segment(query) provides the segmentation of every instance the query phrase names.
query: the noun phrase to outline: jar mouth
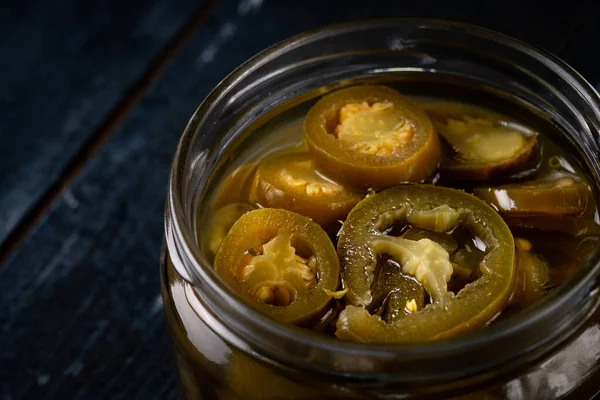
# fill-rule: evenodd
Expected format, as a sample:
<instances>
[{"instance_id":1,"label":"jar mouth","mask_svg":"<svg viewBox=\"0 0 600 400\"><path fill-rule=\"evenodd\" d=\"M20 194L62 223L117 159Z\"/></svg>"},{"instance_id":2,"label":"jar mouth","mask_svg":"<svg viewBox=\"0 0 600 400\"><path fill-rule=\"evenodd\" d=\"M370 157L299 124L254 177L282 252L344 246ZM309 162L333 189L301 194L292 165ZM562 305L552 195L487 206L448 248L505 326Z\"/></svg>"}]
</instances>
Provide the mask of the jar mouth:
<instances>
[{"instance_id":1,"label":"jar mouth","mask_svg":"<svg viewBox=\"0 0 600 400\"><path fill-rule=\"evenodd\" d=\"M338 24L298 35L268 48L244 63L223 80L206 98L196 111L185 129L177 147L171 171L166 214L168 252L182 258L194 286L201 287L207 303L214 305L217 298L221 304L222 318L237 325L231 329L239 329L240 334L247 333L250 327L274 338L280 338L294 344L333 354L377 360L392 360L401 357L406 359L421 358L436 360L441 357L480 351L498 343L506 343L507 339L521 337L553 316L559 310L570 309L595 290L600 276L600 250L596 248L593 255L582 265L571 279L548 295L543 301L513 317L472 333L449 340L406 345L400 344L364 344L344 341L275 321L246 304L218 275L198 245L194 230L185 211L185 194L181 187L186 171L187 152L192 140L202 140L202 134L196 135L204 126L206 119L236 86L253 71L285 54L290 49L349 32L378 28L384 26L408 25L417 29L428 29L460 31L467 35L495 42L527 55L551 70L575 89L582 100L590 105L593 115L587 116L594 121L590 129L590 121L584 123L596 142L600 115L599 109L600 97L590 84L568 65L553 55L547 52L500 33L468 24L434 19L406 18L390 18ZM195 165L202 169L201 175L206 176L213 162L205 154L201 154ZM594 149L587 148L588 156L594 160ZM563 320L564 324L572 323L571 330L578 328L572 321ZM594 174L600 175L600 169L596 161ZM199 189L207 182L200 180Z\"/></svg>"}]
</instances>

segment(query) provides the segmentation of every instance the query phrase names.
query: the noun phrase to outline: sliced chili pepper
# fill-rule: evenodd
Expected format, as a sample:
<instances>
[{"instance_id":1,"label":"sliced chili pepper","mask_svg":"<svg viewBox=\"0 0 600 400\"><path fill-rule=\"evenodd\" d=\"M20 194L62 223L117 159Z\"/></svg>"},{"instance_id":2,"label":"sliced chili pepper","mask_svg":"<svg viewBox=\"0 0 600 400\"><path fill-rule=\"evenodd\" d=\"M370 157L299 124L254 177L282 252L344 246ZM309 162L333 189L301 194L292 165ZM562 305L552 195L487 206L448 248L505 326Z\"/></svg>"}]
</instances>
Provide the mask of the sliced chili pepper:
<instances>
[{"instance_id":1,"label":"sliced chili pepper","mask_svg":"<svg viewBox=\"0 0 600 400\"><path fill-rule=\"evenodd\" d=\"M331 233L339 230L340 225L339 221L345 219L351 209L364 197L362 193L348 189L321 174L316 170L312 156L307 152L282 155L264 160L256 172L250 196L250 202L269 208L282 208L309 217L319 224L326 230Z\"/></svg>"},{"instance_id":2,"label":"sliced chili pepper","mask_svg":"<svg viewBox=\"0 0 600 400\"><path fill-rule=\"evenodd\" d=\"M300 323L316 316L325 309L332 297L326 291L334 292L337 288L339 281L339 263L333 244L321 227L307 217L283 209L257 209L243 215L233 226L222 242L215 259L215 269L232 288L248 300L250 304L266 314L287 322Z\"/></svg>"},{"instance_id":3,"label":"sliced chili pepper","mask_svg":"<svg viewBox=\"0 0 600 400\"><path fill-rule=\"evenodd\" d=\"M366 198L352 210L342 229L338 244L338 254L341 260L343 281L349 290L346 299L353 305L348 305L338 319L336 334L339 338L367 342L406 342L442 339L483 326L504 309L513 290L516 275L514 242L511 232L500 216L487 204L473 196L458 190L427 185L404 185L389 189ZM376 315L371 315L367 309L373 298L371 289L377 257L386 253L400 264L403 272L414 276L428 292L433 302L422 309L404 316L393 323L388 323ZM450 232L460 227L471 232L485 253L479 265L479 278L466 286L456 294L449 291L447 285L454 272L449 253L439 244L429 239L423 239L416 241L384 235L393 224L406 224L439 232Z\"/></svg>"},{"instance_id":4,"label":"sliced chili pepper","mask_svg":"<svg viewBox=\"0 0 600 400\"><path fill-rule=\"evenodd\" d=\"M502 180L518 176L528 175L536 171L540 160L540 147L537 133L527 129L516 121L502 115L471 105L447 102L427 103L423 105L433 123L434 127L448 145L448 149L440 165L442 176L452 180L463 181Z\"/></svg>"},{"instance_id":5,"label":"sliced chili pepper","mask_svg":"<svg viewBox=\"0 0 600 400\"><path fill-rule=\"evenodd\" d=\"M351 87L337 91L325 96L310 109L305 120L305 136L309 149L314 155L317 167L337 181L353 187L382 189L404 182L419 182L425 180L435 172L441 155L441 149L439 139L427 115L414 103L393 89L383 86L364 85Z\"/></svg>"},{"instance_id":6,"label":"sliced chili pepper","mask_svg":"<svg viewBox=\"0 0 600 400\"><path fill-rule=\"evenodd\" d=\"M484 188L476 188L473 194L490 204L499 212L504 215L518 216L539 215L577 215L582 213L586 210L590 193L589 187L576 177L565 173L553 173L535 181Z\"/></svg>"}]
</instances>

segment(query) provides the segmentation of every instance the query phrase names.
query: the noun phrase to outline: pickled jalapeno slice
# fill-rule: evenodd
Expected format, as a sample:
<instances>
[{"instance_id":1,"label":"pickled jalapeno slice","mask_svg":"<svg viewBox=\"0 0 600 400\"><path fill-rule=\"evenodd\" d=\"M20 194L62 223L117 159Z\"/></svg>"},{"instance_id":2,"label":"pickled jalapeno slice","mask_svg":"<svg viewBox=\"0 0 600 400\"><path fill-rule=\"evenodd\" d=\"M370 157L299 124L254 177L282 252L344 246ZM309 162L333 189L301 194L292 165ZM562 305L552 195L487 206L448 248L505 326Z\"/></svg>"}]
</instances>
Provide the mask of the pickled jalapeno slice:
<instances>
[{"instance_id":1,"label":"pickled jalapeno slice","mask_svg":"<svg viewBox=\"0 0 600 400\"><path fill-rule=\"evenodd\" d=\"M316 170L312 156L308 152L282 155L264 160L257 169L250 194L250 201L266 208L282 208L309 217L329 232L336 232L339 228L339 221L344 220L350 211L365 195L349 189L327 178Z\"/></svg>"},{"instance_id":2,"label":"pickled jalapeno slice","mask_svg":"<svg viewBox=\"0 0 600 400\"><path fill-rule=\"evenodd\" d=\"M441 339L485 325L504 309L513 290L516 274L514 239L509 229L502 219L490 206L473 196L458 190L427 185L403 185L382 191L363 200L352 210L343 226L338 243L338 254L340 258L344 284L349 290L345 300L350 303L339 316L336 334L339 338L365 342L409 342ZM390 323L370 313L368 309L373 299L372 287L377 260L381 255L387 255L397 262L403 273L414 277L425 289L431 302L424 307L401 317ZM414 240L387 235L397 223L441 233L462 229L471 233L484 254L478 266L478 278L455 293L448 290L448 284L455 272L450 253L440 244L428 238Z\"/></svg>"},{"instance_id":3,"label":"pickled jalapeno slice","mask_svg":"<svg viewBox=\"0 0 600 400\"><path fill-rule=\"evenodd\" d=\"M547 262L549 269L549 284L555 285L558 283L565 282L574 275L580 266L585 263L600 245L600 236L582 236L578 237L563 232L526 229L518 228L514 230L516 237L525 239L532 244L530 252Z\"/></svg>"},{"instance_id":4,"label":"pickled jalapeno slice","mask_svg":"<svg viewBox=\"0 0 600 400\"><path fill-rule=\"evenodd\" d=\"M532 243L523 238L515 238L517 266L517 278L513 294L510 300L510 305L515 305L521 307L526 307L531 305L542 299L549 284L550 276L548 264L533 252Z\"/></svg>"},{"instance_id":5,"label":"pickled jalapeno slice","mask_svg":"<svg viewBox=\"0 0 600 400\"><path fill-rule=\"evenodd\" d=\"M350 186L362 189L372 188L381 189L393 186L403 182L419 182L424 180L435 172L441 156L441 149L439 139L427 115L414 103L393 89L383 86L364 85L342 89L325 96L310 109L305 119L304 131L307 144L314 156L318 168L336 180Z\"/></svg>"},{"instance_id":6,"label":"pickled jalapeno slice","mask_svg":"<svg viewBox=\"0 0 600 400\"><path fill-rule=\"evenodd\" d=\"M524 228L535 229L541 231L547 231L562 232L576 237L593 236L600 236L600 226L593 218L593 216L561 216L559 219L554 216L542 215L520 216L512 216L508 215L503 218L510 228Z\"/></svg>"},{"instance_id":7,"label":"pickled jalapeno slice","mask_svg":"<svg viewBox=\"0 0 600 400\"><path fill-rule=\"evenodd\" d=\"M243 203L233 203L220 208L210 217L206 234L201 235L202 239L202 247L205 253L210 257L214 257L218 250L222 241L236 221L244 214L254 209L251 205Z\"/></svg>"},{"instance_id":8,"label":"pickled jalapeno slice","mask_svg":"<svg viewBox=\"0 0 600 400\"><path fill-rule=\"evenodd\" d=\"M494 207L499 212L504 215L520 216L533 215L575 215L583 213L586 209L590 192L588 186L572 175L563 173L552 173L538 180L515 184L510 184L496 187L476 188L473 194Z\"/></svg>"},{"instance_id":9,"label":"pickled jalapeno slice","mask_svg":"<svg viewBox=\"0 0 600 400\"><path fill-rule=\"evenodd\" d=\"M331 299L330 293L337 289L339 281L339 262L332 242L320 226L307 217L282 209L258 209L249 212L240 217L223 240L215 259L215 269L229 285L259 311L283 321L294 323L302 323L323 312Z\"/></svg>"},{"instance_id":10,"label":"pickled jalapeno slice","mask_svg":"<svg viewBox=\"0 0 600 400\"><path fill-rule=\"evenodd\" d=\"M431 119L435 129L442 137L447 145L447 149L440 166L442 176L459 181L503 180L508 178L526 176L535 172L539 164L540 156L540 147L537 134L514 121L499 114L493 113L474 106L457 103L438 102L422 105Z\"/></svg>"}]
</instances>

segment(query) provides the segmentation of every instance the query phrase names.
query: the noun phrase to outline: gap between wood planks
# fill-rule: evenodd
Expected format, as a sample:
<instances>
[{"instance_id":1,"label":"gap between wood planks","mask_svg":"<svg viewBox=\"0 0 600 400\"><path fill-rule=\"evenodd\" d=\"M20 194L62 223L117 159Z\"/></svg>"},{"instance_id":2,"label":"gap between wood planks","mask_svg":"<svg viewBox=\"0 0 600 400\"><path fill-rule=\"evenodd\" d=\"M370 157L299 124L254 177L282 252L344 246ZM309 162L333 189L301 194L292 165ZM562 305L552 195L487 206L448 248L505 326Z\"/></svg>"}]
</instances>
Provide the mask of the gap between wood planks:
<instances>
[{"instance_id":1,"label":"gap between wood planks","mask_svg":"<svg viewBox=\"0 0 600 400\"><path fill-rule=\"evenodd\" d=\"M56 199L70 186L73 181L82 171L86 164L103 145L115 132L120 124L141 100L150 86L159 76L176 54L180 52L206 20L221 0L205 0L200 7L189 20L163 49L160 54L151 64L149 68L134 85L108 116L98 129L66 166L56 181L25 214L19 221L0 246L0 269L15 249L19 246L39 220L44 216Z\"/></svg>"}]
</instances>

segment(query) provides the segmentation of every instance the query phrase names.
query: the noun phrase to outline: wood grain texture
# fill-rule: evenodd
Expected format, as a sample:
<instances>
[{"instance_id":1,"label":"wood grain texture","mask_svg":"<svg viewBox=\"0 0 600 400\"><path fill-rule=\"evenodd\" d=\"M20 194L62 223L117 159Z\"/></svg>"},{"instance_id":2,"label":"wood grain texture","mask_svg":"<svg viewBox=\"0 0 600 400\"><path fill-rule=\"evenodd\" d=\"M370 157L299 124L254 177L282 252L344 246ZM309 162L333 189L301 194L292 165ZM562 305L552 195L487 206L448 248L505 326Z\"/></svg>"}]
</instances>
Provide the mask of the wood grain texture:
<instances>
[{"instance_id":1,"label":"wood grain texture","mask_svg":"<svg viewBox=\"0 0 600 400\"><path fill-rule=\"evenodd\" d=\"M163 210L169 166L180 133L200 101L227 73L256 52L291 35L329 23L358 18L398 15L436 16L465 20L504 30L557 52L572 56L577 68L588 68L591 81L600 79L600 72L590 67L598 64L597 53L590 49L588 59L566 47L580 40L597 50L596 39L570 35L582 33L578 25L596 24L592 9L564 9L541 16L535 8L520 8L516 1L449 2L440 0L370 2L349 0L337 1L308 0L301 2L246 0L225 0L188 45L176 57L103 148L99 150L0 271L0 399L175 399L175 371L159 295L158 259L163 227ZM76 116L77 133L84 126L91 126L95 107L79 100L71 109L52 105L47 115L61 110ZM40 154L33 151L27 158L30 174L41 174L48 166L48 161L36 161ZM43 106L43 101L32 97L29 108L17 110L19 114ZM55 85L68 84L72 79L57 76ZM589 28L590 35L597 35L596 28ZM4 132L0 144L7 146ZM3 160L2 168L13 165Z\"/></svg>"},{"instance_id":2,"label":"wood grain texture","mask_svg":"<svg viewBox=\"0 0 600 400\"><path fill-rule=\"evenodd\" d=\"M47 190L58 180L70 161L95 134L101 125L158 57L175 34L186 24L198 6L195 0L152 0L108 1L93 3L68 0L55 0L44 2L9 1L0 6L0 74L2 81L0 88L0 119L2 123L0 147L0 243Z\"/></svg>"}]
</instances>

